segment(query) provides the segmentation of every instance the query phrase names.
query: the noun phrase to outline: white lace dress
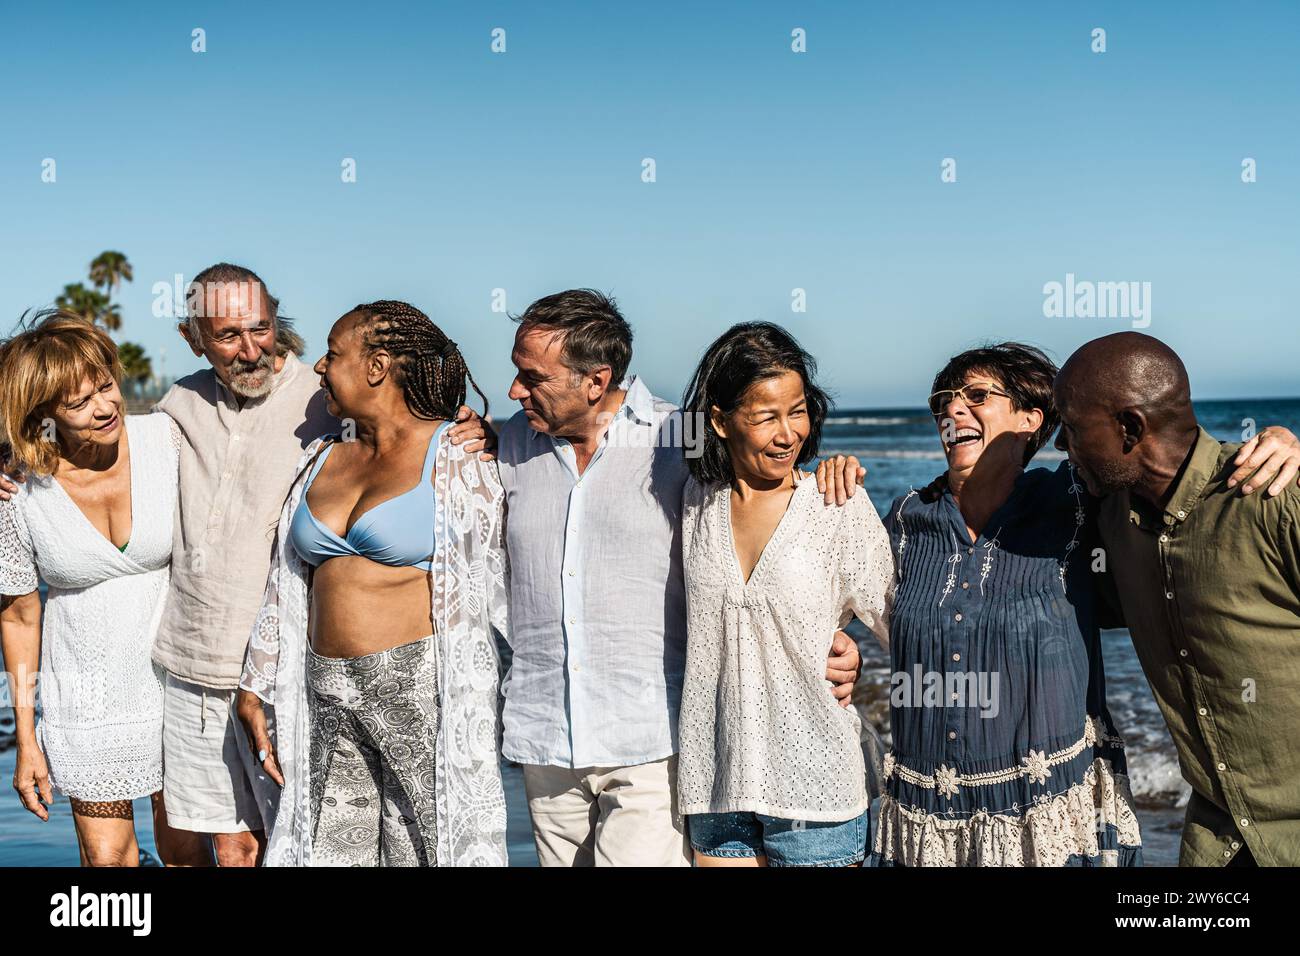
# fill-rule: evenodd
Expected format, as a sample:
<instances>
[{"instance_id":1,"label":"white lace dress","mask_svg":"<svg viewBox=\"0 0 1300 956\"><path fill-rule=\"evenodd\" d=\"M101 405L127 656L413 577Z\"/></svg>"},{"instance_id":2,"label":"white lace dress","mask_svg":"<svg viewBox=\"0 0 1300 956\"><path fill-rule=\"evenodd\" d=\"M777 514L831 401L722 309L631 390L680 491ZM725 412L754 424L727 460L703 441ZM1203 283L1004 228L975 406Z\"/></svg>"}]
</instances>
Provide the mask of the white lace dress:
<instances>
[{"instance_id":1,"label":"white lace dress","mask_svg":"<svg viewBox=\"0 0 1300 956\"><path fill-rule=\"evenodd\" d=\"M847 821L861 814L869 806L857 710L840 706L824 676L834 633L856 615L885 643L894 566L887 535L865 491L861 490L842 507L825 505L813 479L801 480L747 583L743 580L731 527L731 487L720 483L705 488L691 478L683 492L683 548L688 610L688 647L681 713L678 782L681 814L749 811L786 819L823 822Z\"/></svg>"},{"instance_id":2,"label":"white lace dress","mask_svg":"<svg viewBox=\"0 0 1300 956\"><path fill-rule=\"evenodd\" d=\"M90 522L55 479L30 477L11 502L0 502L0 594L23 595L38 589L38 575L49 587L43 622L37 736L48 762L52 784L65 795L83 801L131 800L160 790L162 783L162 688L151 660L151 647L167 595L177 483L177 443L170 417L155 414L126 417L131 469L132 531L125 552L120 552Z\"/></svg>"}]
</instances>

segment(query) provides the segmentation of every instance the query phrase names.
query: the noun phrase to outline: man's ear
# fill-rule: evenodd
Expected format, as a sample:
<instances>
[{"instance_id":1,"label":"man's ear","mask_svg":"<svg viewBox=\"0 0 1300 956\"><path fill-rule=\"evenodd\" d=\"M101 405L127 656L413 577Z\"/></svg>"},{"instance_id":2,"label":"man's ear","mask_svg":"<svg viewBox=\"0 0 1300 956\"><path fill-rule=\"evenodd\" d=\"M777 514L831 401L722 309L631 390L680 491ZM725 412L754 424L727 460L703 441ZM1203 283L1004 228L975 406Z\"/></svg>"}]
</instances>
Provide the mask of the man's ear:
<instances>
[{"instance_id":1,"label":"man's ear","mask_svg":"<svg viewBox=\"0 0 1300 956\"><path fill-rule=\"evenodd\" d=\"M178 332L190 348L196 357L205 357L200 345L193 340L191 330L188 322L180 322L177 327Z\"/></svg>"},{"instance_id":2,"label":"man's ear","mask_svg":"<svg viewBox=\"0 0 1300 956\"><path fill-rule=\"evenodd\" d=\"M589 399L593 404L601 399L612 387L612 369L608 366L600 366L589 373L591 384L589 388Z\"/></svg>"},{"instance_id":3,"label":"man's ear","mask_svg":"<svg viewBox=\"0 0 1300 956\"><path fill-rule=\"evenodd\" d=\"M1116 416L1117 422L1122 432L1121 438L1124 452L1129 452L1144 438L1147 428L1146 416L1139 408L1126 408L1119 411Z\"/></svg>"}]
</instances>

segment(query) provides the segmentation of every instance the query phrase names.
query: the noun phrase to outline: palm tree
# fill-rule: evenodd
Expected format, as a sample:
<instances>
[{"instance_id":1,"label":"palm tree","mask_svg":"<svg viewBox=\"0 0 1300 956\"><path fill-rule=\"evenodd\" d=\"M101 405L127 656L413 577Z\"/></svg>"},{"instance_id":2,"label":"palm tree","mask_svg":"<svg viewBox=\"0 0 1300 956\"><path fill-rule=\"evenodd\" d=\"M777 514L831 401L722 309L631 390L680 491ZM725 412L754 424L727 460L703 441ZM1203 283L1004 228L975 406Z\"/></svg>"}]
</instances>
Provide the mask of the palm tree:
<instances>
[{"instance_id":1,"label":"palm tree","mask_svg":"<svg viewBox=\"0 0 1300 956\"><path fill-rule=\"evenodd\" d=\"M121 321L120 311L114 307L109 311L112 304L108 296L98 290L87 288L81 283L65 285L63 292L56 300L56 307L79 316L91 323L95 323L103 319L105 327L111 331L120 327Z\"/></svg>"},{"instance_id":2,"label":"palm tree","mask_svg":"<svg viewBox=\"0 0 1300 956\"><path fill-rule=\"evenodd\" d=\"M89 275L94 286L110 293L115 292L121 281L133 281L133 269L125 254L115 251L104 251L93 260L89 268Z\"/></svg>"},{"instance_id":3,"label":"palm tree","mask_svg":"<svg viewBox=\"0 0 1300 956\"><path fill-rule=\"evenodd\" d=\"M99 317L99 321L108 331L112 332L120 330L122 323L121 309L119 304L110 302L101 311Z\"/></svg>"},{"instance_id":4,"label":"palm tree","mask_svg":"<svg viewBox=\"0 0 1300 956\"><path fill-rule=\"evenodd\" d=\"M115 251L105 251L93 260L89 268L89 277L94 288L89 288L82 283L67 284L56 300L57 307L80 317L89 323L102 325L110 333L121 329L123 319L120 305L112 300L112 295L122 282L133 281L133 270L125 254ZM136 343L124 342L117 347L126 383L139 384L153 377L152 362L143 347Z\"/></svg>"},{"instance_id":5,"label":"palm tree","mask_svg":"<svg viewBox=\"0 0 1300 956\"><path fill-rule=\"evenodd\" d=\"M153 372L151 361L142 346L131 342L125 342L120 344L118 348L119 356L123 369L125 379L130 382L142 382L152 377Z\"/></svg>"}]
</instances>

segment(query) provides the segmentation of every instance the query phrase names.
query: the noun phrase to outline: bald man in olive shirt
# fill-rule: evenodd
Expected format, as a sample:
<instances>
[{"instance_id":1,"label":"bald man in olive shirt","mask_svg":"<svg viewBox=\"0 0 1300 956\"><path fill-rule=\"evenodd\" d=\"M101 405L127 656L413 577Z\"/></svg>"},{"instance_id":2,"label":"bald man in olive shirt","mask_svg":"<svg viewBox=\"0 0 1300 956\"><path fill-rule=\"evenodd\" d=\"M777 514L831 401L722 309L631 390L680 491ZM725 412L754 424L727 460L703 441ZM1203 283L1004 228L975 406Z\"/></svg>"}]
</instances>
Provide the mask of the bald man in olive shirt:
<instances>
[{"instance_id":1,"label":"bald man in olive shirt","mask_svg":"<svg viewBox=\"0 0 1300 956\"><path fill-rule=\"evenodd\" d=\"M1066 362L1055 383L1055 401L1063 423L1057 447L1067 451L1092 495L1103 496L1098 521L1113 583L1138 656L1177 748L1182 772L1192 789L1183 835L1180 865L1300 865L1300 553L1300 491L1293 480L1294 452L1268 494L1241 495L1233 462L1240 446L1217 442L1195 419L1186 371L1174 351L1150 336L1126 331L1087 343Z\"/></svg>"}]
</instances>

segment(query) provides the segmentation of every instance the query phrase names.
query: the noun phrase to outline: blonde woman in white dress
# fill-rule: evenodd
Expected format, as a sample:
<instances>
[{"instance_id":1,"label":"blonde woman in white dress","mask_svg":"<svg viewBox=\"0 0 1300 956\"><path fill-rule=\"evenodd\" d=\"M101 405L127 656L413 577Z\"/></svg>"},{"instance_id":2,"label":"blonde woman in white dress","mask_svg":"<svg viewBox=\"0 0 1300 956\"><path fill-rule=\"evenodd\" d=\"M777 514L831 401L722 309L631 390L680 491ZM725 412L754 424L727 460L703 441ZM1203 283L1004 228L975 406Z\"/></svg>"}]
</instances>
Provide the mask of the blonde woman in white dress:
<instances>
[{"instance_id":1,"label":"blonde woman in white dress","mask_svg":"<svg viewBox=\"0 0 1300 956\"><path fill-rule=\"evenodd\" d=\"M14 499L0 502L0 638L15 704L17 756L13 785L26 810L48 822L55 789L69 797L83 866L135 866L140 861L131 801L152 795L158 850L166 861L184 836L169 829L162 804L162 691L151 660L151 646L167 590L177 478L177 440L167 415L126 416L119 384L122 376L115 345L107 334L74 315L39 313L26 329L0 346L0 411L12 469L28 476ZM43 625L38 579L49 586Z\"/></svg>"},{"instance_id":2,"label":"blonde woman in white dress","mask_svg":"<svg viewBox=\"0 0 1300 956\"><path fill-rule=\"evenodd\" d=\"M768 323L745 323L732 328L709 347L688 390L683 412L705 420L702 454L687 456L691 474L683 495L683 542L688 611L688 646L680 725L679 796L698 866L853 866L862 864L868 841L868 799L858 714L837 702L823 673L834 633L856 615L884 642L893 564L886 532L866 495L860 492L841 507L825 503L813 480L798 469L815 456L829 400L813 381L815 363L782 328Z\"/></svg>"}]
</instances>

